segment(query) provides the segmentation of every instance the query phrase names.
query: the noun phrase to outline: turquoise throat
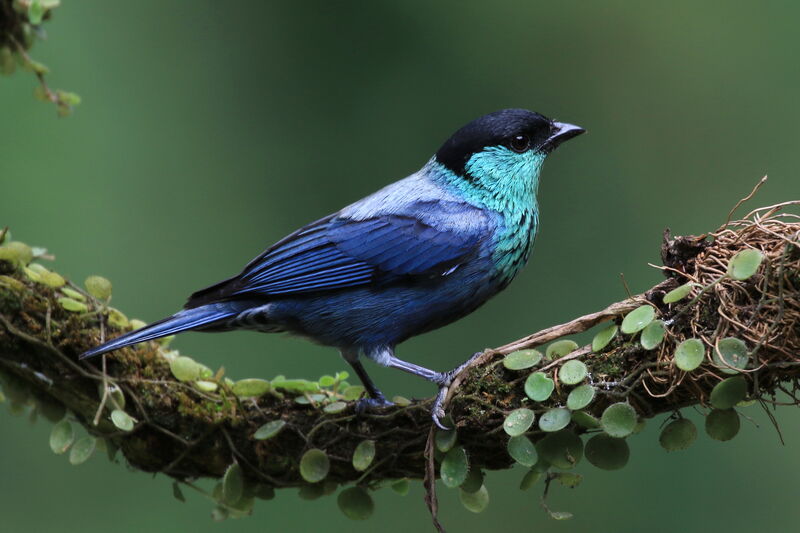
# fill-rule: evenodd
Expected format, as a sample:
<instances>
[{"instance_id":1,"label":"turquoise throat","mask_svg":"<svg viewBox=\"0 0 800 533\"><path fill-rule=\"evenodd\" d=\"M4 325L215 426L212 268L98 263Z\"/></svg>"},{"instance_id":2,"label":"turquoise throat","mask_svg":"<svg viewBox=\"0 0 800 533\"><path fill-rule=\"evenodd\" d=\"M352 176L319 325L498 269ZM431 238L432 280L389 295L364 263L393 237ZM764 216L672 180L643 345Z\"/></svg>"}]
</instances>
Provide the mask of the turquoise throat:
<instances>
[{"instance_id":1,"label":"turquoise throat","mask_svg":"<svg viewBox=\"0 0 800 533\"><path fill-rule=\"evenodd\" d=\"M460 196L473 205L494 211L500 216L503 223L495 237L494 261L496 274L502 279L504 285L510 282L528 260L539 225L538 208L536 196L539 183L539 176L546 154L531 151L520 154L503 147L490 147L472 156L465 166L467 177L458 176L433 159L429 164L435 166L435 175L440 176L447 186L457 189Z\"/></svg>"}]
</instances>

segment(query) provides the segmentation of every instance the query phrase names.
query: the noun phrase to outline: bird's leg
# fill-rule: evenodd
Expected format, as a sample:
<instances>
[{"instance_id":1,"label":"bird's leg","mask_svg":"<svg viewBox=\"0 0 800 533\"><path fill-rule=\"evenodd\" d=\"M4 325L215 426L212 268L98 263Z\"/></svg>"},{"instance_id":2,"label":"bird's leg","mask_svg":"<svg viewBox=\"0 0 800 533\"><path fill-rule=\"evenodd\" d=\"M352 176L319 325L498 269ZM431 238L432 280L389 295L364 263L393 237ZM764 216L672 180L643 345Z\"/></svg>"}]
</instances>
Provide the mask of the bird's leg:
<instances>
[{"instance_id":1,"label":"bird's leg","mask_svg":"<svg viewBox=\"0 0 800 533\"><path fill-rule=\"evenodd\" d=\"M393 405L393 403L387 400L371 379L363 366L359 360L357 351L341 351L342 356L351 366L361 381L365 388L369 397L358 400L356 407L356 412L360 413L370 408L381 407Z\"/></svg>"},{"instance_id":2,"label":"bird's leg","mask_svg":"<svg viewBox=\"0 0 800 533\"><path fill-rule=\"evenodd\" d=\"M369 351L365 354L378 363L382 365L401 370L423 378L439 385L439 390L433 405L431 414L434 424L445 431L451 429L442 424L442 420L445 415L443 404L453 379L457 375L471 364L482 352L478 352L469 359L451 371L442 373L402 360L394 356L393 349L386 347L373 351Z\"/></svg>"}]
</instances>

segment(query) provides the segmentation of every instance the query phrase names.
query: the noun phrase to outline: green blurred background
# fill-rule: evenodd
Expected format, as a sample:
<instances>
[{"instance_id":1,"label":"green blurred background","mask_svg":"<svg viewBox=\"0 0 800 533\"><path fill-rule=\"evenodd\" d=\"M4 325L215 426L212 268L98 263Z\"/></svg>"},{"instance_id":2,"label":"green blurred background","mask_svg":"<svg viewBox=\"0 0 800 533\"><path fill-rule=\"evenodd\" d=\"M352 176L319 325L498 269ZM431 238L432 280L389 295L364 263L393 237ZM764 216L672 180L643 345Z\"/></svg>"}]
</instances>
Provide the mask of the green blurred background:
<instances>
[{"instance_id":1,"label":"green blurred background","mask_svg":"<svg viewBox=\"0 0 800 533\"><path fill-rule=\"evenodd\" d=\"M498 345L625 297L621 271L633 291L644 290L662 277L648 262L658 263L662 229L694 234L719 227L730 209L767 172L771 179L750 207L797 198L800 65L797 60L799 4L787 2L338 2L64 1L33 56L52 67L51 85L79 92L84 102L70 119L57 119L53 107L33 100L34 77L26 72L0 79L0 223L10 225L16 239L47 247L57 255L56 270L78 281L95 272L114 281L114 303L130 316L152 321L178 309L191 291L238 272L245 262L286 233L416 170L458 126L483 113L510 106L526 107L586 127L590 133L564 146L547 162L540 191L542 228L531 263L510 289L465 320L401 345L400 356L443 370L483 347ZM657 445L659 419L631 440L632 458L626 469L608 474L583 463L577 469L587 477L579 489L554 488L551 507L576 513L572 522L553 522L538 507L541 486L524 493L517 490L521 469L488 476L491 505L481 516L465 512L453 491L441 490L441 518L451 531L483 531L498 527L540 531L790 531L798 528L797 473L800 462L800 417L795 409L778 410L786 447L756 406L738 438L721 444L702 435L692 449L668 455ZM192 493L185 504L173 500L168 479L135 472L97 457L77 468L48 450L48 423L34 425L0 412L0 530L11 532L44 531L423 531L431 528L418 482L406 498L385 490L375 494L376 512L368 522L351 522L338 512L334 496L308 503L289 489L270 502L258 502L253 518L216 524L210 520L211 503ZM211 366L224 365L231 377L314 377L346 368L333 350L278 336L239 333L220 335L185 334L175 346ZM385 392L420 397L433 393L429 383L369 365Z\"/></svg>"}]
</instances>

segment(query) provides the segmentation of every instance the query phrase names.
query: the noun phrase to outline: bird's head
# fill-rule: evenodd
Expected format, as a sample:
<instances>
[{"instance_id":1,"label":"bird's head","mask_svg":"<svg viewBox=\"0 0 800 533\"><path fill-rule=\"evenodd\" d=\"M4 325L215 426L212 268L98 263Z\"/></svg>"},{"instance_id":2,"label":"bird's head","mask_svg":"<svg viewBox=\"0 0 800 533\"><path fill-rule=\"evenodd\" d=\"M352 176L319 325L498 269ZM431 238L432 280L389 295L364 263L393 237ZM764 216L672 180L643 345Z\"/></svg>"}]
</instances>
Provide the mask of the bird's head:
<instances>
[{"instance_id":1,"label":"bird's head","mask_svg":"<svg viewBox=\"0 0 800 533\"><path fill-rule=\"evenodd\" d=\"M490 189L520 181L528 182L535 188L540 167L546 156L563 142L585 132L583 128L570 124L557 122L537 113L523 109L504 109L479 117L461 128L446 141L435 155L436 161L458 176L481 188Z\"/></svg>"}]
</instances>

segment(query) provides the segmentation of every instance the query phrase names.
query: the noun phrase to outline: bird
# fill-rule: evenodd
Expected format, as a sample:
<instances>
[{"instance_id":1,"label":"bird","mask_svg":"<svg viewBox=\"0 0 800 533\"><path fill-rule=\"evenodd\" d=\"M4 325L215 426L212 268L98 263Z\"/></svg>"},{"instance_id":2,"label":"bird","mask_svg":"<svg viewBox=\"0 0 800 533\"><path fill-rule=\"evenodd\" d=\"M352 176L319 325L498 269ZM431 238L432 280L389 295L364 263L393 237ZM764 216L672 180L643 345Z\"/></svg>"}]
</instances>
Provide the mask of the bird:
<instances>
[{"instance_id":1,"label":"bird","mask_svg":"<svg viewBox=\"0 0 800 533\"><path fill-rule=\"evenodd\" d=\"M284 237L248 263L239 274L191 294L183 309L168 317L115 338L81 354L82 359L189 330L205 332L240 330L293 334L337 349L363 383L367 396L358 401L357 412L392 405L369 376L361 361L362 356L380 365L405 371L430 381L440 387L430 414L434 423L445 430L443 402L453 378L481 352L450 371L439 372L396 357L396 346L409 338L445 326L469 314L508 286L529 259L539 226L538 185L543 162L558 145L585 132L582 127L553 120L527 109L513 108L487 113L458 129L418 171Z\"/></svg>"}]
</instances>

